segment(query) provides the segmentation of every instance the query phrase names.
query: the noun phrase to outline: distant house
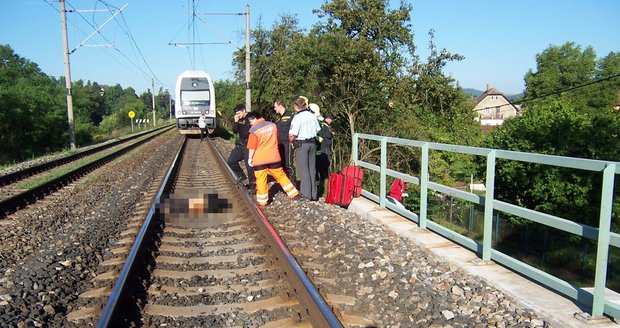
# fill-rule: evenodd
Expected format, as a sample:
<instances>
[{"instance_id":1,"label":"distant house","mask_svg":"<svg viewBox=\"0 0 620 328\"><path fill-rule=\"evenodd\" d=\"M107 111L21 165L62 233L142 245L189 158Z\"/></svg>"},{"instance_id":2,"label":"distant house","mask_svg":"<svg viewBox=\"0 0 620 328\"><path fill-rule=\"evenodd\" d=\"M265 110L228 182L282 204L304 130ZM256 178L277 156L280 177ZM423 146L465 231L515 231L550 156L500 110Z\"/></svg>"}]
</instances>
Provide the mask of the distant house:
<instances>
[{"instance_id":1,"label":"distant house","mask_svg":"<svg viewBox=\"0 0 620 328\"><path fill-rule=\"evenodd\" d=\"M491 127L501 125L506 118L512 117L517 115L520 108L512 104L500 91L495 88L491 88L487 85L486 91L476 98L476 103L477 103L474 109L477 115L477 119L483 127L486 126Z\"/></svg>"}]
</instances>

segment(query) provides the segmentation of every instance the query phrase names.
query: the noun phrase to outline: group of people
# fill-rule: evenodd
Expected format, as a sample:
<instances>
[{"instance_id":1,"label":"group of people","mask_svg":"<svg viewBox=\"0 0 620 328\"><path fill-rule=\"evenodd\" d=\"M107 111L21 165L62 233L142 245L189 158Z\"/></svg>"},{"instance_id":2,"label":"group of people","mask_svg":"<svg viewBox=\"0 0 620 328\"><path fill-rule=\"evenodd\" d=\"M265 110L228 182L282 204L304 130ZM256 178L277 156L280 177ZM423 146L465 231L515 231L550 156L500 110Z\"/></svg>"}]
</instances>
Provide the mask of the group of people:
<instances>
[{"instance_id":1,"label":"group of people","mask_svg":"<svg viewBox=\"0 0 620 328\"><path fill-rule=\"evenodd\" d=\"M232 130L239 135L233 150L227 160L228 164L238 177L238 182L248 179L247 187L252 192L256 191L256 199L259 205L264 206L268 204L268 175L272 176L280 185L290 198L298 198L302 201L316 201L323 190L329 171L332 141L334 134L330 127L333 120L333 116L322 117L318 105L308 103L307 97L299 96L293 103L295 114L287 109L283 100L279 99L274 104L274 111L278 116L275 123L266 121L259 112L246 112L244 104L236 105ZM238 163L243 160L246 164L247 176ZM299 189L295 186L299 175ZM319 152L316 146L320 141ZM320 184L316 186L318 177ZM295 162L293 166L293 153Z\"/></svg>"}]
</instances>

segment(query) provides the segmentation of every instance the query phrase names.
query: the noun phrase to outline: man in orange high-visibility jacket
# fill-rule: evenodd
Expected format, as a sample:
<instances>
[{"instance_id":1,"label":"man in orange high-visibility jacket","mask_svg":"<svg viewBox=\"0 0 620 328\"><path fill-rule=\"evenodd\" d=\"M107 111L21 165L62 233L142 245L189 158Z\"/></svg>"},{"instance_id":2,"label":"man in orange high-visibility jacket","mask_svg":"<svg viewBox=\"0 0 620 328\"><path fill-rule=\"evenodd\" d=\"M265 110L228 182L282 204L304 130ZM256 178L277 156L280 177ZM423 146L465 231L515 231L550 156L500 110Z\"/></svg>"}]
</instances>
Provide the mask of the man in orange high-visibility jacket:
<instances>
[{"instance_id":1,"label":"man in orange high-visibility jacket","mask_svg":"<svg viewBox=\"0 0 620 328\"><path fill-rule=\"evenodd\" d=\"M282 168L280 155L278 149L277 127L274 123L264 120L258 112L250 112L246 116L251 125L247 146L249 150L249 158L248 163L253 167L256 180L256 199L259 205L266 206L269 200L267 178L269 174L276 180L291 199L297 197L299 193Z\"/></svg>"}]
</instances>

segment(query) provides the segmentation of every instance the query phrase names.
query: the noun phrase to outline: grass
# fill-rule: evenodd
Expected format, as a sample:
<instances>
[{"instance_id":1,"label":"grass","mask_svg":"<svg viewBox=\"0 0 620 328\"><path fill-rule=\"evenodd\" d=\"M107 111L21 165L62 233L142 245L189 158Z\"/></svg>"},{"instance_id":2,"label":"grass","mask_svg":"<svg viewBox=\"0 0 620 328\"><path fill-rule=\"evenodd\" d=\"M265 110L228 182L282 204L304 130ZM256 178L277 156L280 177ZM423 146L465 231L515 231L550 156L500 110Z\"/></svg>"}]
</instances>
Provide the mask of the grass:
<instances>
[{"instance_id":1,"label":"grass","mask_svg":"<svg viewBox=\"0 0 620 328\"><path fill-rule=\"evenodd\" d=\"M77 151L77 150L64 149L57 151L48 153L38 156L33 156L30 158L21 162L15 162L0 164L0 171L6 170L7 169L18 164L32 161L38 159L46 157L56 156L60 155L64 155L68 156L78 152Z\"/></svg>"},{"instance_id":2,"label":"grass","mask_svg":"<svg viewBox=\"0 0 620 328\"><path fill-rule=\"evenodd\" d=\"M117 150L114 149L110 149L87 158L82 159L63 167L56 169L52 170L46 174L39 176L35 178L20 182L16 183L15 186L16 189L31 189L39 186L68 173L72 171L87 165L108 155Z\"/></svg>"},{"instance_id":3,"label":"grass","mask_svg":"<svg viewBox=\"0 0 620 328\"><path fill-rule=\"evenodd\" d=\"M14 187L17 189L21 189L25 190L34 188L44 184L70 172L92 163L115 152L120 148L125 146L117 146L112 148L85 158L79 160L70 164L57 169L53 169L46 174L24 181L16 183ZM150 134L132 142L132 145L150 136Z\"/></svg>"}]
</instances>

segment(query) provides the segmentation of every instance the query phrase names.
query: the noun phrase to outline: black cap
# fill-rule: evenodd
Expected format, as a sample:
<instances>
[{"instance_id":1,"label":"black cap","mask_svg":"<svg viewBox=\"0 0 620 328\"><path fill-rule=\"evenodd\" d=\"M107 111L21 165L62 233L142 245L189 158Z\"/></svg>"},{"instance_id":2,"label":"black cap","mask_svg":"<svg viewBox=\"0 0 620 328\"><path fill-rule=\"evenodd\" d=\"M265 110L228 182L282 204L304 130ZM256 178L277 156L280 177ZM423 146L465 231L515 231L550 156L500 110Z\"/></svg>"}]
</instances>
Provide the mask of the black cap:
<instances>
[{"instance_id":1,"label":"black cap","mask_svg":"<svg viewBox=\"0 0 620 328\"><path fill-rule=\"evenodd\" d=\"M241 111L245 111L246 107L245 108L245 104L239 104L235 106L235 112Z\"/></svg>"},{"instance_id":2,"label":"black cap","mask_svg":"<svg viewBox=\"0 0 620 328\"><path fill-rule=\"evenodd\" d=\"M255 111L250 111L246 116L246 118L250 120L254 119L258 119L262 118L262 116L259 112Z\"/></svg>"}]
</instances>

